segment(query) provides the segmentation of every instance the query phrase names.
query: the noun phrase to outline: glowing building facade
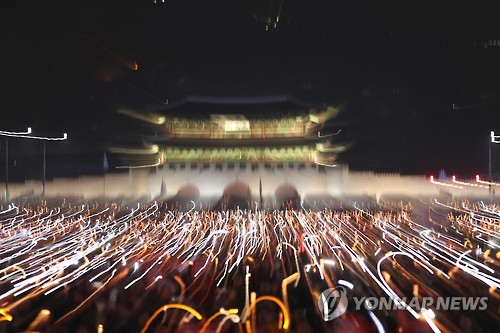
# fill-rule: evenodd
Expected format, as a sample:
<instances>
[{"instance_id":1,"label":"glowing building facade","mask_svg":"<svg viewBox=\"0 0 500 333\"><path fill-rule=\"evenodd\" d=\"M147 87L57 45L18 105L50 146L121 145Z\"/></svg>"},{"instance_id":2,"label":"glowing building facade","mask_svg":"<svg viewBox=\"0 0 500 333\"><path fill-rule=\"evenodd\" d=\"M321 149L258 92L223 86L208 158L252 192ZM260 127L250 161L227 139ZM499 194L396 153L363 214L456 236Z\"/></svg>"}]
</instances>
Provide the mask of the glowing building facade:
<instances>
[{"instance_id":1,"label":"glowing building facade","mask_svg":"<svg viewBox=\"0 0 500 333\"><path fill-rule=\"evenodd\" d=\"M335 133L320 133L325 122L337 116L339 109L331 106L307 104L288 96L273 96L261 98L225 98L189 97L177 103L165 106L161 113L143 113L125 108L119 109L118 112L145 122L154 130L152 134L141 136L144 143L141 147L111 147L110 151L119 155L118 163L125 167L139 167L143 166L183 164L206 166L210 164L251 165L261 164L268 165L291 165L289 164L335 166L337 155L347 149L348 144L337 142Z\"/></svg>"}]
</instances>

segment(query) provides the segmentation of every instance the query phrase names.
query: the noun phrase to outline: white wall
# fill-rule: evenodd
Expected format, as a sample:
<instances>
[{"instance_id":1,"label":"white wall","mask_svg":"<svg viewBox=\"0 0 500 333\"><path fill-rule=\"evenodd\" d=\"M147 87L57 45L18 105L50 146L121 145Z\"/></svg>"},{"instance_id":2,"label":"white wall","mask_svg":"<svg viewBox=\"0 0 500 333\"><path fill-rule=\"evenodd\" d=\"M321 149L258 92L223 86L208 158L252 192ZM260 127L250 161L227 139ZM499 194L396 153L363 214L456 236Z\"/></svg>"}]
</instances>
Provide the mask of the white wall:
<instances>
[{"instance_id":1,"label":"white wall","mask_svg":"<svg viewBox=\"0 0 500 333\"><path fill-rule=\"evenodd\" d=\"M199 188L201 195L212 196L220 196L228 185L238 180L248 184L253 196L258 196L260 178L262 181L262 192L263 196L274 196L275 189L283 184L288 183L294 185L298 191L300 195L306 194L320 194L327 193L326 172L318 172L317 168L309 166L303 169L283 167L282 169L275 167L265 169L263 165L254 170L248 165L241 169L237 166L233 169L228 168L226 164L221 170L217 170L214 165L207 169L198 168L194 169L189 168L173 170L168 168L159 168L157 173L151 174L148 179L148 187L152 197L158 196L160 193L162 178L165 182L167 191L167 196L174 196L181 187L189 183L195 184Z\"/></svg>"},{"instance_id":2,"label":"white wall","mask_svg":"<svg viewBox=\"0 0 500 333\"><path fill-rule=\"evenodd\" d=\"M278 167L265 168L261 165L253 171L250 165L240 169L238 165L231 169L224 165L221 171L213 166L207 169L198 168L192 169L188 166L182 170L178 165L175 170L167 167L160 167L156 169L135 169L127 173L118 174L108 173L105 177L101 176L84 176L69 179L59 178L46 182L46 196L78 196L86 198L102 197L105 191L106 197L128 197L132 198L143 197L153 198L160 195L162 178L166 185L167 197L173 197L181 187L189 183L196 184L202 196L221 196L226 186L237 180L241 180L249 185L254 198L259 196L259 179L262 179L262 191L264 197L273 197L276 188L285 183L293 185L301 196L328 194L335 197L344 196L360 196L367 195L378 199L382 196L401 195L409 196L422 195L438 195L441 190L458 197L465 196L488 196L488 189L471 187L466 186L462 189L444 187L430 183L425 176L405 176L398 174L378 174L371 172L350 172L347 166L340 166L336 168L319 168L315 166L307 166L301 169L296 166L292 168L276 168ZM21 183L9 183L9 189L11 200L21 196L41 194L41 181L28 181ZM2 188L1 192L3 197L4 184L1 184Z\"/></svg>"},{"instance_id":3,"label":"white wall","mask_svg":"<svg viewBox=\"0 0 500 333\"><path fill-rule=\"evenodd\" d=\"M129 197L142 197L148 195L147 182L147 173L146 170L132 174L106 174L106 176L81 176L77 178L58 178L46 182L45 191L47 197L56 196L78 196L86 198L102 197L104 194L108 197L116 197L120 196ZM42 194L42 181L27 181L22 183L9 183L9 190L10 198L14 199L20 196L29 196L33 195L38 196ZM2 199L4 195L5 184L2 182Z\"/></svg>"}]
</instances>

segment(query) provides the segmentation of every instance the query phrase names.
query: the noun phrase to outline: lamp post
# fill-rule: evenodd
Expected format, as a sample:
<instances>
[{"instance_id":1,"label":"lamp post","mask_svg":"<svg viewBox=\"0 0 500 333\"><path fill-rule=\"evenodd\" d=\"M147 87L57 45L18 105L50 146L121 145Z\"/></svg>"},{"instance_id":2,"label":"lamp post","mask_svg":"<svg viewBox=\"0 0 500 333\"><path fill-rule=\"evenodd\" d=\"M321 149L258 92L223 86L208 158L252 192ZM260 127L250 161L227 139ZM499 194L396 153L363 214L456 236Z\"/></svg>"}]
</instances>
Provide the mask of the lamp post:
<instances>
[{"instance_id":1,"label":"lamp post","mask_svg":"<svg viewBox=\"0 0 500 333\"><path fill-rule=\"evenodd\" d=\"M4 199L5 197L5 202L7 202L9 201L9 197L8 178L9 177L8 170L9 166L8 165L8 137L6 137L5 140L5 156L6 154L5 163L5 194Z\"/></svg>"},{"instance_id":2,"label":"lamp post","mask_svg":"<svg viewBox=\"0 0 500 333\"><path fill-rule=\"evenodd\" d=\"M491 139L489 143L489 180L491 183L492 179L492 163L491 158L492 156L491 143L496 143L496 144L500 143L500 135L495 135L493 130L492 132L491 130L490 135Z\"/></svg>"},{"instance_id":3,"label":"lamp post","mask_svg":"<svg viewBox=\"0 0 500 333\"><path fill-rule=\"evenodd\" d=\"M45 197L45 193L46 175L46 142L44 139L43 144L43 157L42 176L42 198Z\"/></svg>"},{"instance_id":4,"label":"lamp post","mask_svg":"<svg viewBox=\"0 0 500 333\"><path fill-rule=\"evenodd\" d=\"M25 132L18 132L0 131L0 136L4 136L6 137L5 144L5 193L4 197L6 202L10 201L9 200L9 188L8 184L9 180L9 175L8 171L9 167L8 158L8 137L11 136L20 136L27 135L31 134L31 127L28 127L27 131Z\"/></svg>"},{"instance_id":5,"label":"lamp post","mask_svg":"<svg viewBox=\"0 0 500 333\"><path fill-rule=\"evenodd\" d=\"M67 139L67 133L63 133L63 137L49 137L37 136L31 135L32 130L29 126L26 132L20 132L0 131L0 136L6 136L6 167L5 200L6 202L9 201L8 175L8 137L22 138L26 139L43 140L43 161L42 190L42 197L46 196L45 195L45 190L46 168L46 141L62 141Z\"/></svg>"},{"instance_id":6,"label":"lamp post","mask_svg":"<svg viewBox=\"0 0 500 333\"><path fill-rule=\"evenodd\" d=\"M500 143L500 136L494 134L494 130L490 132L489 151L489 162L488 175L490 184L489 185L489 191L491 195L492 189L491 181L492 182L493 181L492 176L492 143Z\"/></svg>"}]
</instances>

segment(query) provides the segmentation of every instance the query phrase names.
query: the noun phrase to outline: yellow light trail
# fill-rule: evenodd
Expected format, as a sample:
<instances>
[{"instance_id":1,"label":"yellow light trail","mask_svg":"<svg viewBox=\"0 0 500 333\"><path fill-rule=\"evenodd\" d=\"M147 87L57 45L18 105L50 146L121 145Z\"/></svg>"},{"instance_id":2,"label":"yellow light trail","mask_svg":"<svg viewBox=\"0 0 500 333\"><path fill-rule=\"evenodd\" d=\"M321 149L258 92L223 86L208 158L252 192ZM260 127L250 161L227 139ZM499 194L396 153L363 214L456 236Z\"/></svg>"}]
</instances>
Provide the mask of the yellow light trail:
<instances>
[{"instance_id":1,"label":"yellow light trail","mask_svg":"<svg viewBox=\"0 0 500 333\"><path fill-rule=\"evenodd\" d=\"M290 315L288 310L281 300L276 297L268 295L264 295L266 296L261 296L255 299L255 301L251 303L248 313L249 317L257 304L258 303L262 301L269 301L273 302L279 306L284 317L284 321L283 324L282 329L287 330L288 330L290 323ZM252 331L250 322L247 321L246 324L247 331L250 332Z\"/></svg>"},{"instance_id":2,"label":"yellow light trail","mask_svg":"<svg viewBox=\"0 0 500 333\"><path fill-rule=\"evenodd\" d=\"M193 308L184 304L172 303L173 304L168 304L161 307L156 311L154 313L148 320L144 326L141 330L141 333L145 333L153 321L160 313L169 309L179 309L184 310L193 315L199 320L203 318L201 314Z\"/></svg>"}]
</instances>

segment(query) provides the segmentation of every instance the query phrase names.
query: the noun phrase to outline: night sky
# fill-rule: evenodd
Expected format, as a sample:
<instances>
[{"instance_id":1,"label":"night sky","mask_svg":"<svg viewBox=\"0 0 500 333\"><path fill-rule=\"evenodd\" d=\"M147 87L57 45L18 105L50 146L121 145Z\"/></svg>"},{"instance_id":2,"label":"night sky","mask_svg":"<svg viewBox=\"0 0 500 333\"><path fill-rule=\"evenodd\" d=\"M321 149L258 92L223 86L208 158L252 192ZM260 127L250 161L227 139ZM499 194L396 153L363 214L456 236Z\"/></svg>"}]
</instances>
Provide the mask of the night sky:
<instances>
[{"instance_id":1,"label":"night sky","mask_svg":"<svg viewBox=\"0 0 500 333\"><path fill-rule=\"evenodd\" d=\"M308 101L342 105L343 113L324 130L343 128L343 140L356 142L352 149L341 156L341 161L350 165L350 169L417 174L437 174L440 169L465 177L487 172L489 131L500 133L500 26L493 1L352 1L246 0L194 1L190 0L110 1L20 1L2 11L1 130L23 130L30 125L36 133L52 135L68 132L70 141L49 146L49 174L53 176L98 172L104 147L112 141L110 134L118 116L113 110L118 105L127 105L145 109L180 99L187 95L231 96L253 96L289 94ZM37 178L40 158L40 143L12 142L12 158L18 161L13 176ZM493 147L493 173L500 173L500 147ZM0 147L3 161L4 143L2 138ZM279 20L275 28L273 23L277 15Z\"/></svg>"}]
</instances>

